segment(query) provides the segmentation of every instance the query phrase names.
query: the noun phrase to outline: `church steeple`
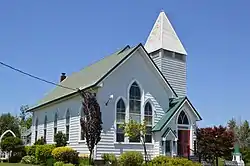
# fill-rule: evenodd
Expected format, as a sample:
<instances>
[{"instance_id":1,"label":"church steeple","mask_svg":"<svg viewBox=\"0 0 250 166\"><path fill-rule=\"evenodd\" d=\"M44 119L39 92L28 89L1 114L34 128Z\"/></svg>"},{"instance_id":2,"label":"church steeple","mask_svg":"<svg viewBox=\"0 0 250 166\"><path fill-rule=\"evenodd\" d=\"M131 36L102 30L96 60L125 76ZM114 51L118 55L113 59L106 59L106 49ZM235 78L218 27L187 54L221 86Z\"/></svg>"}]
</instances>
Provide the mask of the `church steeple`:
<instances>
[{"instance_id":1,"label":"church steeple","mask_svg":"<svg viewBox=\"0 0 250 166\"><path fill-rule=\"evenodd\" d=\"M160 49L163 49L178 53L182 54L187 55L187 53L181 42L178 37L174 29L166 15L164 11L162 10L159 15L153 27L147 40L145 45L145 49L150 53Z\"/></svg>"},{"instance_id":2,"label":"church steeple","mask_svg":"<svg viewBox=\"0 0 250 166\"><path fill-rule=\"evenodd\" d=\"M155 63L161 71L166 79L167 79L179 97L180 96L186 96L186 57L187 53L176 33L165 13L161 11L146 41L145 48L151 56Z\"/></svg>"}]
</instances>

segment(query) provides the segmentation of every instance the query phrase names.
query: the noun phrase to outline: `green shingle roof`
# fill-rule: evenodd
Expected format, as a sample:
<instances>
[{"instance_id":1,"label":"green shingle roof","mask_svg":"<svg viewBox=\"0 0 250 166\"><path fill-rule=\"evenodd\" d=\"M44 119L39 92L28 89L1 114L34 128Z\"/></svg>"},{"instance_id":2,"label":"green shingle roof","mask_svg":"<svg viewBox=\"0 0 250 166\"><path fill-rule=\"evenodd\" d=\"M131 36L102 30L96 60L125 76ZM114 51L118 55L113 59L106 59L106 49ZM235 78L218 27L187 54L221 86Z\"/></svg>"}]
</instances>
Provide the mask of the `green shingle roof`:
<instances>
[{"instance_id":1,"label":"green shingle roof","mask_svg":"<svg viewBox=\"0 0 250 166\"><path fill-rule=\"evenodd\" d=\"M169 132L172 132L175 137L177 138L177 136L173 130L169 127L168 127L162 135L163 138L167 136Z\"/></svg>"},{"instance_id":2,"label":"green shingle roof","mask_svg":"<svg viewBox=\"0 0 250 166\"><path fill-rule=\"evenodd\" d=\"M182 104L185 101L186 97L183 97L179 98L174 98L170 99L169 104L170 102L169 107L169 109L167 111L162 117L158 123L153 127L152 131L161 131L164 126L165 126L167 122L168 123L171 118Z\"/></svg>"},{"instance_id":3,"label":"green shingle roof","mask_svg":"<svg viewBox=\"0 0 250 166\"><path fill-rule=\"evenodd\" d=\"M95 85L104 77L115 67L124 59L134 51L137 47L132 47L126 46L126 47L116 52L111 55L107 56L101 60L91 65L84 68L78 72L74 73L61 82L60 85L67 87L74 88L72 89L78 88L81 90L88 88ZM57 86L43 98L35 105L28 110L30 111L41 106L60 98L76 93L76 91L71 90L60 87Z\"/></svg>"}]
</instances>

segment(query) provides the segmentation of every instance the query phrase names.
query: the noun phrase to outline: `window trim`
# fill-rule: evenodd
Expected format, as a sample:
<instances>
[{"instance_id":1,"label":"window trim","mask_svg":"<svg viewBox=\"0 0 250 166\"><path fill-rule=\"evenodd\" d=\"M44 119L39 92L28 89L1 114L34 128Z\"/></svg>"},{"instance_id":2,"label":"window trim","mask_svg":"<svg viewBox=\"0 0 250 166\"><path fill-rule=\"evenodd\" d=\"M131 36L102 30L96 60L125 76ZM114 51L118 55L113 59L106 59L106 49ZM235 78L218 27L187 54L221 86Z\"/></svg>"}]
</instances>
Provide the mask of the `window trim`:
<instances>
[{"instance_id":1,"label":"window trim","mask_svg":"<svg viewBox=\"0 0 250 166\"><path fill-rule=\"evenodd\" d=\"M38 131L39 125L39 121L38 117L36 117L35 126L35 143L38 139Z\"/></svg>"},{"instance_id":2,"label":"window trim","mask_svg":"<svg viewBox=\"0 0 250 166\"><path fill-rule=\"evenodd\" d=\"M149 99L145 101L144 104L144 111L143 109L144 113L144 117L143 117L145 120L145 112L146 106L148 103L151 107L151 113L152 111L151 118L152 118L151 121L151 125L146 125L146 127L150 127L153 128L154 122L154 108L152 104L151 99L150 101ZM151 132L151 142L147 142L149 143L153 143L153 132ZM145 137L147 135L146 133Z\"/></svg>"},{"instance_id":3,"label":"window trim","mask_svg":"<svg viewBox=\"0 0 250 166\"><path fill-rule=\"evenodd\" d=\"M127 90L128 94L127 96L128 100L128 111L127 113L128 117L126 122L129 122L130 118L130 89L131 89L133 84L136 83L140 91L140 121L142 124L144 117L144 112L143 108L144 109L143 105L144 101L143 99L144 93L143 89L141 85L138 81L134 79L134 80L131 81L129 85ZM126 141L130 143L141 143L141 141L137 142L131 142L129 141L129 137L127 137Z\"/></svg>"},{"instance_id":4,"label":"window trim","mask_svg":"<svg viewBox=\"0 0 250 166\"><path fill-rule=\"evenodd\" d=\"M192 121L191 121L190 117L185 108L181 108L183 109L180 109L178 113L176 115L176 122L177 126L191 126L192 125ZM184 112L187 117L189 124L178 124L178 120L181 113L182 112Z\"/></svg>"},{"instance_id":5,"label":"window trim","mask_svg":"<svg viewBox=\"0 0 250 166\"><path fill-rule=\"evenodd\" d=\"M56 111L54 115L54 119L53 124L54 122L53 127L53 142L55 142L55 136L58 132L58 114ZM55 130L56 128L56 132L55 134ZM56 122L56 126L55 124Z\"/></svg>"},{"instance_id":6,"label":"window trim","mask_svg":"<svg viewBox=\"0 0 250 166\"><path fill-rule=\"evenodd\" d=\"M87 141L86 140L84 135L84 139L83 140L81 136L83 135L81 135L82 133L81 120L83 113L84 115L83 111L82 106L83 108L82 103L79 109L79 130L80 128L79 135L79 140L78 141L79 143Z\"/></svg>"},{"instance_id":7,"label":"window trim","mask_svg":"<svg viewBox=\"0 0 250 166\"><path fill-rule=\"evenodd\" d=\"M179 115L178 118L178 124L185 125L189 125L189 121L187 116L185 112L182 110ZM182 123L179 123L179 119L181 122ZM186 120L188 121L185 121Z\"/></svg>"},{"instance_id":8,"label":"window trim","mask_svg":"<svg viewBox=\"0 0 250 166\"><path fill-rule=\"evenodd\" d=\"M114 111L115 109L114 114L115 119L114 122L114 130L115 130L114 134L115 132L114 137L114 142L118 144L124 143L126 142L126 138L124 135L124 141L122 142L117 142L116 134L117 128L117 115L116 117L117 113L117 105L120 100L123 100L125 107L125 122L127 122L127 112L128 106L127 108L127 103L126 99L122 96L120 96L116 99L115 104L114 108L115 107Z\"/></svg>"},{"instance_id":9,"label":"window trim","mask_svg":"<svg viewBox=\"0 0 250 166\"><path fill-rule=\"evenodd\" d=\"M65 119L65 133L67 138L67 127L69 127L69 131L68 136L69 134L67 142L69 143L70 139L70 122L71 116L70 109L68 109L66 110ZM69 122L67 125L67 120L68 116L66 115L69 115Z\"/></svg>"},{"instance_id":10,"label":"window trim","mask_svg":"<svg viewBox=\"0 0 250 166\"><path fill-rule=\"evenodd\" d=\"M44 120L44 132L43 130L44 134L43 132L43 137L45 141L46 143L47 141L47 130L48 120L47 115L45 115Z\"/></svg>"}]
</instances>

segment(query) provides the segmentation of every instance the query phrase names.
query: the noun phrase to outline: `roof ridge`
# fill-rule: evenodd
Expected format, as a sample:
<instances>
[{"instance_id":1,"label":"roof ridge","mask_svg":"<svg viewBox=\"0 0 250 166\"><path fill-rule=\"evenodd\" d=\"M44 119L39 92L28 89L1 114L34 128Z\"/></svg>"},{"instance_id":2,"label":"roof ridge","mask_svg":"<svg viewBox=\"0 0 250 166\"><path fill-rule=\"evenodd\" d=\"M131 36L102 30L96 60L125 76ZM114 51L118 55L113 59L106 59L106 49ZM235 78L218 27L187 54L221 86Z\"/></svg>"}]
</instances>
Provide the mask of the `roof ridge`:
<instances>
[{"instance_id":1,"label":"roof ridge","mask_svg":"<svg viewBox=\"0 0 250 166\"><path fill-rule=\"evenodd\" d=\"M117 53L118 54L119 54L126 50L131 48L128 44L127 46L122 49L122 50Z\"/></svg>"},{"instance_id":2,"label":"roof ridge","mask_svg":"<svg viewBox=\"0 0 250 166\"><path fill-rule=\"evenodd\" d=\"M119 52L120 52L125 49L127 49L125 48L129 45L127 45L121 49L118 50L114 52L109 54L109 55L104 56L98 60L95 61L80 69L78 72L80 72L80 71L85 69L101 61L106 58L111 56L115 54L119 54ZM76 71L75 73L77 73Z\"/></svg>"}]
</instances>

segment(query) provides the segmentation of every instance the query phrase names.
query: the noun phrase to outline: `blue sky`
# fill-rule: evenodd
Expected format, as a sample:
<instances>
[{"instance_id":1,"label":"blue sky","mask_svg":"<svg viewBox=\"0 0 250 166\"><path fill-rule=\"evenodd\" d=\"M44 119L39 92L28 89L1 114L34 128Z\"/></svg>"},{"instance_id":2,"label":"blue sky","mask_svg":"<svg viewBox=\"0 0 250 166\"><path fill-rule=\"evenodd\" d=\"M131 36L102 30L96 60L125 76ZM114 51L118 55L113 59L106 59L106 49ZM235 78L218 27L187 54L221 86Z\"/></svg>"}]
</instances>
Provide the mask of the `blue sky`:
<instances>
[{"instance_id":1,"label":"blue sky","mask_svg":"<svg viewBox=\"0 0 250 166\"><path fill-rule=\"evenodd\" d=\"M250 11L248 7L250 3L246 0L238 1L219 1L215 0L205 1L196 0L184 1L134 1L130 0L122 1L46 1L24 1L16 0L10 1L6 0L0 2L0 60L33 74L55 82L59 81L60 72L72 73L128 44L133 45L144 43L161 9L165 11L188 52L187 69L188 96L203 118L201 126L225 124L227 120L233 117L244 119L250 119L249 109L250 79L249 75L250 67L249 49L250 45ZM22 104L33 104L47 92L51 90L53 86L43 83L0 66L0 113L7 112L18 113Z\"/></svg>"}]
</instances>

